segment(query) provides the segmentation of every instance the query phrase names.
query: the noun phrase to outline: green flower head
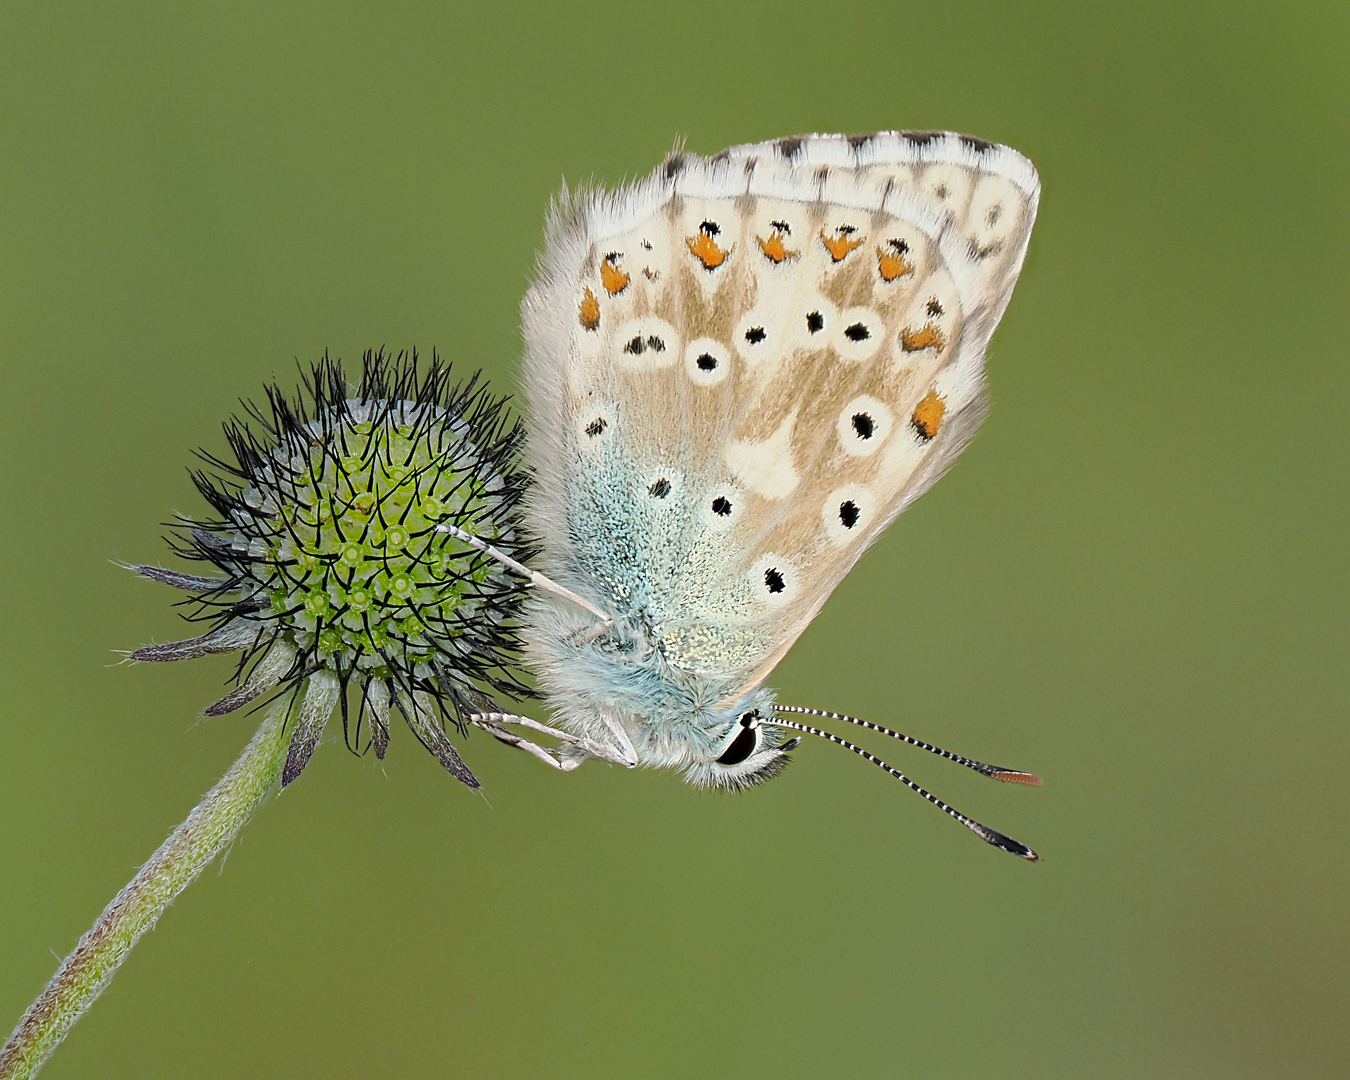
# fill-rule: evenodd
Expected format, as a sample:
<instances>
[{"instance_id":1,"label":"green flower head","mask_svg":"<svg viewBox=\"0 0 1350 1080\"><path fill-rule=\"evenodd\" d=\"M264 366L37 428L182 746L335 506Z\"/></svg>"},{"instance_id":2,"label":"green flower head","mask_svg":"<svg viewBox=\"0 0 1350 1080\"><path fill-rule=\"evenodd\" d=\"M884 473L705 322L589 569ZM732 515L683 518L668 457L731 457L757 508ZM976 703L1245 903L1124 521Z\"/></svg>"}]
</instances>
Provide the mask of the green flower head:
<instances>
[{"instance_id":1,"label":"green flower head","mask_svg":"<svg viewBox=\"0 0 1350 1080\"><path fill-rule=\"evenodd\" d=\"M294 730L282 782L288 785L303 770L331 715L340 709L349 747L371 747L383 759L394 709L454 776L473 787L479 784L444 734L444 715L461 725L468 712L494 708L482 687L513 694L528 693L518 680L516 622L525 585L498 561L436 527L456 526L520 560L530 555L517 518L526 478L515 462L521 427L477 382L451 383L450 369L435 358L422 370L416 357L366 353L358 385L349 385L340 362L325 358L305 373L303 391L289 399L276 383L267 389L267 408L247 404L247 419L232 419L224 428L234 462L202 455L208 469L193 472L197 487L218 516L209 520L180 520L176 551L185 558L211 563L225 576L199 576L139 565L136 572L193 594L192 619L213 624L208 633L186 641L144 647L131 654L133 660L164 661L228 651L242 652L235 689L205 712L222 715L276 690L294 695ZM348 690L357 690L355 724L351 722Z\"/></svg>"}]
</instances>

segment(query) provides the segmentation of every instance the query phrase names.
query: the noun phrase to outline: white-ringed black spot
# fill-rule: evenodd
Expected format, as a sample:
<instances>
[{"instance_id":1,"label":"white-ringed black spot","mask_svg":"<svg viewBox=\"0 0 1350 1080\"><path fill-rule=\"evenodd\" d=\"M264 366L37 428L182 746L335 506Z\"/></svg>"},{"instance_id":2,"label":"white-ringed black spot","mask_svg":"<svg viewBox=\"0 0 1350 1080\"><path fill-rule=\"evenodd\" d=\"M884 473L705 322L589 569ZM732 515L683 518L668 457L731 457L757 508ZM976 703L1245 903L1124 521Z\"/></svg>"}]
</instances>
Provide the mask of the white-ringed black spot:
<instances>
[{"instance_id":1,"label":"white-ringed black spot","mask_svg":"<svg viewBox=\"0 0 1350 1080\"><path fill-rule=\"evenodd\" d=\"M840 504L839 511L840 522L848 529L852 529L857 523L861 515L861 513L855 502L851 500L846 500Z\"/></svg>"},{"instance_id":2,"label":"white-ringed black spot","mask_svg":"<svg viewBox=\"0 0 1350 1080\"><path fill-rule=\"evenodd\" d=\"M720 228L715 222L708 220L704 220L699 227L701 232L708 237L715 237L720 234Z\"/></svg>"},{"instance_id":3,"label":"white-ringed black spot","mask_svg":"<svg viewBox=\"0 0 1350 1080\"><path fill-rule=\"evenodd\" d=\"M812 311L806 315L806 322L808 330L811 334L815 334L821 331L824 327L824 315L819 311Z\"/></svg>"},{"instance_id":4,"label":"white-ringed black spot","mask_svg":"<svg viewBox=\"0 0 1350 1080\"><path fill-rule=\"evenodd\" d=\"M634 355L642 355L646 350L647 346L642 337L639 335L634 337L625 344L623 348L623 352Z\"/></svg>"},{"instance_id":5,"label":"white-ringed black spot","mask_svg":"<svg viewBox=\"0 0 1350 1080\"><path fill-rule=\"evenodd\" d=\"M776 568L770 567L765 570L764 577L766 588L770 594L778 594L783 592L786 587L786 583L782 573Z\"/></svg>"},{"instance_id":6,"label":"white-ringed black spot","mask_svg":"<svg viewBox=\"0 0 1350 1080\"><path fill-rule=\"evenodd\" d=\"M723 517L731 516L732 510L732 505L728 499L724 496L718 496L712 502L711 507L713 512L717 515Z\"/></svg>"},{"instance_id":7,"label":"white-ringed black spot","mask_svg":"<svg viewBox=\"0 0 1350 1080\"><path fill-rule=\"evenodd\" d=\"M770 227L784 235L790 235L791 231L788 222L781 220L775 220L770 222Z\"/></svg>"},{"instance_id":8,"label":"white-ringed black spot","mask_svg":"<svg viewBox=\"0 0 1350 1080\"><path fill-rule=\"evenodd\" d=\"M767 332L763 326L749 327L744 334L745 341L753 346L761 343L767 338Z\"/></svg>"},{"instance_id":9,"label":"white-ringed black spot","mask_svg":"<svg viewBox=\"0 0 1350 1080\"><path fill-rule=\"evenodd\" d=\"M664 499L669 493L671 489L671 485L665 477L661 477L656 480L648 489L650 495L656 498Z\"/></svg>"},{"instance_id":10,"label":"white-ringed black spot","mask_svg":"<svg viewBox=\"0 0 1350 1080\"><path fill-rule=\"evenodd\" d=\"M666 347L664 340L658 336L654 335L650 335L646 340L647 347L655 352L664 352Z\"/></svg>"},{"instance_id":11,"label":"white-ringed black spot","mask_svg":"<svg viewBox=\"0 0 1350 1080\"><path fill-rule=\"evenodd\" d=\"M699 369L706 372L710 372L716 369L718 363L716 358L709 353L705 352L699 355L696 359L696 364Z\"/></svg>"},{"instance_id":12,"label":"white-ringed black spot","mask_svg":"<svg viewBox=\"0 0 1350 1080\"><path fill-rule=\"evenodd\" d=\"M602 417L598 417L584 428L587 435L592 438L598 437L608 426L606 420Z\"/></svg>"},{"instance_id":13,"label":"white-ringed black spot","mask_svg":"<svg viewBox=\"0 0 1350 1080\"><path fill-rule=\"evenodd\" d=\"M944 313L943 307L937 298L933 297L927 302L926 309L927 315L932 318L941 317Z\"/></svg>"},{"instance_id":14,"label":"white-ringed black spot","mask_svg":"<svg viewBox=\"0 0 1350 1080\"><path fill-rule=\"evenodd\" d=\"M875 429L873 418L864 411L853 415L851 422L854 430L860 438L866 440L871 438Z\"/></svg>"},{"instance_id":15,"label":"white-ringed black spot","mask_svg":"<svg viewBox=\"0 0 1350 1080\"><path fill-rule=\"evenodd\" d=\"M871 335L867 326L861 322L856 322L849 326L844 330L844 334L850 341L859 342L869 339Z\"/></svg>"},{"instance_id":16,"label":"white-ringed black spot","mask_svg":"<svg viewBox=\"0 0 1350 1080\"><path fill-rule=\"evenodd\" d=\"M950 190L946 184L939 184L934 190L934 194L940 199L946 199L950 193Z\"/></svg>"}]
</instances>

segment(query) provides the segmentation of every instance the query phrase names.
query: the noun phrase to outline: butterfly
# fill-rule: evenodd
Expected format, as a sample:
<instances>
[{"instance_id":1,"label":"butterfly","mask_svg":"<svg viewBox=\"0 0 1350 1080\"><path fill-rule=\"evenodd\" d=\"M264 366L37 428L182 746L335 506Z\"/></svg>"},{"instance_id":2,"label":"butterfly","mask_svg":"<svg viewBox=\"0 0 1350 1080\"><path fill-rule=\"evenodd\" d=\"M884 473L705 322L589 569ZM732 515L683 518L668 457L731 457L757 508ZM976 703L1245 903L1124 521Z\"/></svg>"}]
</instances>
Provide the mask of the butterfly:
<instances>
[{"instance_id":1,"label":"butterfly","mask_svg":"<svg viewBox=\"0 0 1350 1080\"><path fill-rule=\"evenodd\" d=\"M858 136L811 135L731 148L708 158L676 151L646 179L619 190L564 191L552 208L537 276L523 302L528 463L534 474L525 521L543 548L534 569L512 564L536 583L526 622L526 654L556 723L496 712L473 718L499 738L566 770L586 760L681 769L696 786L738 789L777 775L804 733L820 735L873 761L995 845L1035 861L1035 851L962 815L865 750L789 715L830 716L894 736L999 779L1038 784L1034 775L984 764L849 716L778 705L764 682L865 549L954 462L985 416L984 352L1017 281L1037 209L1040 179L1029 160L1008 147L953 133L901 131ZM564 740L557 750L545 749L513 730L520 726Z\"/></svg>"}]
</instances>

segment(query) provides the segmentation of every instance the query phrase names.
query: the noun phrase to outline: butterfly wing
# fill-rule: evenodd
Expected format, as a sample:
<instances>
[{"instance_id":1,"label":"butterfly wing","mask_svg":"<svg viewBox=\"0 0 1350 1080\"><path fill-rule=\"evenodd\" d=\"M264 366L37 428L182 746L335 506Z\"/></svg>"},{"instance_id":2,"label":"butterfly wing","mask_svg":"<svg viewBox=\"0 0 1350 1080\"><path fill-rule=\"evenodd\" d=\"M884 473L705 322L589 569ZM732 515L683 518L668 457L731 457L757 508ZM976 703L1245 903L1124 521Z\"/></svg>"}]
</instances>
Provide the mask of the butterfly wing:
<instances>
[{"instance_id":1,"label":"butterfly wing","mask_svg":"<svg viewBox=\"0 0 1350 1080\"><path fill-rule=\"evenodd\" d=\"M554 210L540 273L524 304L527 390L533 415L529 454L538 479L530 513L545 546L546 572L637 626L673 667L747 689L762 679L796 639L859 556L891 521L950 465L983 418L984 349L1012 293L1035 217L1040 182L1031 163L1011 149L952 134L901 132L860 137L812 136L733 148L709 159L677 153L647 179L624 191L565 194Z\"/></svg>"}]
</instances>

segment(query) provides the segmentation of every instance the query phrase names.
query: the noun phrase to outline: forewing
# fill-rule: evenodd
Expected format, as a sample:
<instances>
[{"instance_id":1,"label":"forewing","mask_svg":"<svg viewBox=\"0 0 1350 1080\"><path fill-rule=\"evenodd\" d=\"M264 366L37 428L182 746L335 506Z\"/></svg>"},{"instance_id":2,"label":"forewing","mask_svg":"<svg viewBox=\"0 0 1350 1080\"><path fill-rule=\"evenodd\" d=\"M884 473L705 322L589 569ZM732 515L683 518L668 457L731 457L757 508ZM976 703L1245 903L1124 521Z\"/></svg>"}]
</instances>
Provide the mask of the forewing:
<instances>
[{"instance_id":1,"label":"forewing","mask_svg":"<svg viewBox=\"0 0 1350 1080\"><path fill-rule=\"evenodd\" d=\"M983 416L983 352L1020 272L1040 187L1033 167L1014 150L947 133L887 133L865 137L813 136L735 148L709 159L676 154L644 182L621 192L565 196L555 211L539 279L526 299L527 387L534 417L530 452L539 480L532 508L552 573L627 619L641 621L671 663L685 670L757 681L777 662L866 547L957 455Z\"/></svg>"}]
</instances>

